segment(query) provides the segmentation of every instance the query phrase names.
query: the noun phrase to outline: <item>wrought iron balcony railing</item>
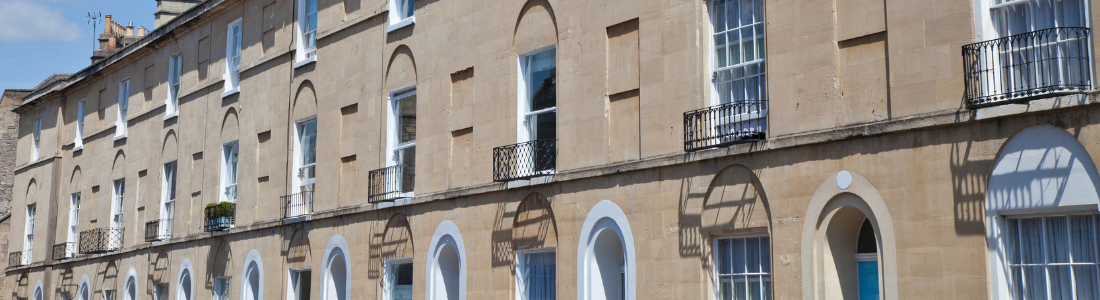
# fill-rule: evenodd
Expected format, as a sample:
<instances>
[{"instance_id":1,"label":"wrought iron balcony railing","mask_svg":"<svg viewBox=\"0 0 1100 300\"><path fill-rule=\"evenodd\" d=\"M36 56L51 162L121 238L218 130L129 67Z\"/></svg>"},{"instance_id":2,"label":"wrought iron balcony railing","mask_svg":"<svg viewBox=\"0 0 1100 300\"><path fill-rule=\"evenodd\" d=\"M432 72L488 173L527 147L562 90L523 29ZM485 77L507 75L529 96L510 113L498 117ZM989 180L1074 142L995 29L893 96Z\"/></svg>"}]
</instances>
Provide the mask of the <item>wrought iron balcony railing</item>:
<instances>
[{"instance_id":1,"label":"wrought iron balcony railing","mask_svg":"<svg viewBox=\"0 0 1100 300\"><path fill-rule=\"evenodd\" d=\"M1060 27L1040 30L962 46L964 67L965 95L968 106L975 108L1010 103L1021 102L1037 98L1063 94L1081 93L1091 89L1091 77L1090 32L1089 28L1071 27Z\"/></svg>"},{"instance_id":2,"label":"wrought iron balcony railing","mask_svg":"<svg viewBox=\"0 0 1100 300\"><path fill-rule=\"evenodd\" d=\"M379 169L373 170L369 172L369 187L368 202L373 203L388 201L392 201L408 197L409 194L413 192L415 184L415 166L396 165Z\"/></svg>"},{"instance_id":3,"label":"wrought iron balcony railing","mask_svg":"<svg viewBox=\"0 0 1100 300\"><path fill-rule=\"evenodd\" d=\"M147 222L145 228L145 240L148 242L160 241L169 239L171 237L172 219L159 219L157 220Z\"/></svg>"},{"instance_id":4,"label":"wrought iron balcony railing","mask_svg":"<svg viewBox=\"0 0 1100 300\"><path fill-rule=\"evenodd\" d=\"M224 230L232 228L235 222L235 204L227 202L223 202L216 205L210 206L204 209L205 222L204 231L208 232Z\"/></svg>"},{"instance_id":5,"label":"wrought iron balcony railing","mask_svg":"<svg viewBox=\"0 0 1100 300\"><path fill-rule=\"evenodd\" d=\"M74 257L77 252L77 242L66 242L54 245L52 251L52 256L54 260L60 260Z\"/></svg>"},{"instance_id":6,"label":"wrought iron balcony railing","mask_svg":"<svg viewBox=\"0 0 1100 300\"><path fill-rule=\"evenodd\" d=\"M738 143L757 141L764 139L766 130L767 100L746 100L689 111L684 113L684 151L689 152L708 148L725 146Z\"/></svg>"},{"instance_id":7,"label":"wrought iron balcony railing","mask_svg":"<svg viewBox=\"0 0 1100 300\"><path fill-rule=\"evenodd\" d=\"M556 139L542 139L493 148L493 160L494 164L493 181L502 182L554 174L556 167Z\"/></svg>"},{"instance_id":8,"label":"wrought iron balcony railing","mask_svg":"<svg viewBox=\"0 0 1100 300\"><path fill-rule=\"evenodd\" d=\"M30 264L31 251L27 250L28 251L18 251L9 253L8 267L18 266L22 266Z\"/></svg>"},{"instance_id":9,"label":"wrought iron balcony railing","mask_svg":"<svg viewBox=\"0 0 1100 300\"><path fill-rule=\"evenodd\" d=\"M313 191L301 191L301 192L281 197L284 205L284 218L291 218L308 215L312 214L313 208Z\"/></svg>"},{"instance_id":10,"label":"wrought iron balcony railing","mask_svg":"<svg viewBox=\"0 0 1100 300\"><path fill-rule=\"evenodd\" d=\"M83 254L102 253L121 250L124 232L122 228L98 228L80 232L79 240L79 253Z\"/></svg>"}]
</instances>

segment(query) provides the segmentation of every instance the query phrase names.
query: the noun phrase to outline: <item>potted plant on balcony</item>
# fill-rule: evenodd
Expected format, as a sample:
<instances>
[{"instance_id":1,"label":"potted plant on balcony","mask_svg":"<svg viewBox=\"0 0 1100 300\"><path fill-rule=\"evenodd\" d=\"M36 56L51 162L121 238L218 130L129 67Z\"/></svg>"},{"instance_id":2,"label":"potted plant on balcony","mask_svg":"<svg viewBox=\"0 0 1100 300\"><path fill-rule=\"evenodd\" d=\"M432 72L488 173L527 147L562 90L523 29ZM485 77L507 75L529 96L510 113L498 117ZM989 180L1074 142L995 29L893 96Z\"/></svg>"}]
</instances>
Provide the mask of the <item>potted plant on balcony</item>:
<instances>
[{"instance_id":1,"label":"potted plant on balcony","mask_svg":"<svg viewBox=\"0 0 1100 300\"><path fill-rule=\"evenodd\" d=\"M214 203L208 204L206 208L207 228L208 230L220 230L229 228L233 223L235 212L235 204L230 202L222 202L218 203Z\"/></svg>"}]
</instances>

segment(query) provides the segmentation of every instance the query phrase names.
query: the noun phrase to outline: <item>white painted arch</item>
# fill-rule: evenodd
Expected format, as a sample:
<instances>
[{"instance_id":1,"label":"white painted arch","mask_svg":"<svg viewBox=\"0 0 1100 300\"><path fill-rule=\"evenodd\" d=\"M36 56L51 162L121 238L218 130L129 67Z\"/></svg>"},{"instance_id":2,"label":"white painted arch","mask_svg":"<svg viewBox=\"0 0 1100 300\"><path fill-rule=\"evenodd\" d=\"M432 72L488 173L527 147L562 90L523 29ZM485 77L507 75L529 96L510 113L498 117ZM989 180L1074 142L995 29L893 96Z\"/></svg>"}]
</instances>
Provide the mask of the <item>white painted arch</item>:
<instances>
[{"instance_id":1,"label":"white painted arch","mask_svg":"<svg viewBox=\"0 0 1100 300\"><path fill-rule=\"evenodd\" d=\"M33 300L42 300L43 298L43 284L41 280L38 280L36 284L33 295Z\"/></svg>"},{"instance_id":2,"label":"white painted arch","mask_svg":"<svg viewBox=\"0 0 1100 300\"><path fill-rule=\"evenodd\" d=\"M263 267L260 255L256 249L251 249L247 255L241 277L241 295L239 299L246 300L262 300L263 292L263 273ZM255 269L255 274L251 273Z\"/></svg>"},{"instance_id":3,"label":"white painted arch","mask_svg":"<svg viewBox=\"0 0 1100 300\"><path fill-rule=\"evenodd\" d=\"M184 259L179 270L177 277L177 295L175 300L194 300L194 285L195 279L192 264L189 259Z\"/></svg>"},{"instance_id":4,"label":"white painted arch","mask_svg":"<svg viewBox=\"0 0 1100 300\"><path fill-rule=\"evenodd\" d=\"M322 268L320 292L320 296L322 300L346 300L350 299L350 277L351 273L348 246L344 238L340 235L336 233L329 241L326 247Z\"/></svg>"},{"instance_id":5,"label":"white painted arch","mask_svg":"<svg viewBox=\"0 0 1100 300\"><path fill-rule=\"evenodd\" d=\"M594 295L593 287L596 280L592 274L596 265L596 254L598 238L605 230L615 234L621 243L624 256L624 267L626 291L624 299L629 300L636 299L636 272L634 243L631 230L627 218L619 206L608 200L602 200L594 206L587 216L583 225L578 246L577 278L578 295L577 299L584 300L596 300L603 299L601 295Z\"/></svg>"},{"instance_id":6,"label":"white painted arch","mask_svg":"<svg viewBox=\"0 0 1100 300\"><path fill-rule=\"evenodd\" d=\"M1003 145L991 172L985 204L985 217L990 277L993 299L1011 299L1010 284L1007 274L1005 249L1002 238L1005 228L1005 216L1067 212L1097 212L1100 205L1100 176L1090 155L1078 140L1064 130L1048 125L1040 125L1026 128L1017 133Z\"/></svg>"},{"instance_id":7,"label":"white painted arch","mask_svg":"<svg viewBox=\"0 0 1100 300\"><path fill-rule=\"evenodd\" d=\"M77 293L74 298L78 300L91 300L91 294L90 279L88 275L84 274L81 278L80 284Z\"/></svg>"},{"instance_id":8,"label":"white painted arch","mask_svg":"<svg viewBox=\"0 0 1100 300\"><path fill-rule=\"evenodd\" d=\"M467 263L462 237L456 225L450 221L443 221L436 229L429 247L429 256L426 268L426 298L432 300L466 300L466 267ZM452 285L449 293L447 283L452 282L457 278L457 286ZM452 295L457 294L457 299L449 299L448 294ZM458 270L453 270L456 266Z\"/></svg>"},{"instance_id":9,"label":"white painted arch","mask_svg":"<svg viewBox=\"0 0 1100 300\"><path fill-rule=\"evenodd\" d=\"M124 282L122 293L123 295L122 300L138 300L138 291L140 290L138 285L137 276L136 278L137 273L135 267L130 267L127 273L126 279ZM131 290L133 291L131 294Z\"/></svg>"}]
</instances>

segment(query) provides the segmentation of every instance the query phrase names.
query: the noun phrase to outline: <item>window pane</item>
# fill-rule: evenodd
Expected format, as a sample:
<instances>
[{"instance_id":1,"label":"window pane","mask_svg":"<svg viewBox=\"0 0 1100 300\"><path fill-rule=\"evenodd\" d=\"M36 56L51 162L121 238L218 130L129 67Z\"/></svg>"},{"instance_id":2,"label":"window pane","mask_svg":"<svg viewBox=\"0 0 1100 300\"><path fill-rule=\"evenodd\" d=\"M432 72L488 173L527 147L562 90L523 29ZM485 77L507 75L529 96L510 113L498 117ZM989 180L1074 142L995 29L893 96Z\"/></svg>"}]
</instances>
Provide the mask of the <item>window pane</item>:
<instances>
[{"instance_id":1,"label":"window pane","mask_svg":"<svg viewBox=\"0 0 1100 300\"><path fill-rule=\"evenodd\" d=\"M400 264L393 267L395 273L394 276L394 285L391 292L392 300L412 300L412 294L413 268L411 263Z\"/></svg>"},{"instance_id":2,"label":"window pane","mask_svg":"<svg viewBox=\"0 0 1100 300\"><path fill-rule=\"evenodd\" d=\"M1051 299L1058 299L1073 300L1073 293L1071 284L1073 281L1071 278L1071 267L1063 265L1061 266L1053 266L1048 269L1048 274L1050 278L1050 287Z\"/></svg>"},{"instance_id":3,"label":"window pane","mask_svg":"<svg viewBox=\"0 0 1100 300\"><path fill-rule=\"evenodd\" d=\"M755 238L750 238L745 240L746 256L745 254L746 260L747 273L759 273L760 270L759 265L759 239Z\"/></svg>"},{"instance_id":4,"label":"window pane","mask_svg":"<svg viewBox=\"0 0 1100 300\"><path fill-rule=\"evenodd\" d=\"M1079 266L1073 266L1073 270L1077 297L1079 299L1100 299L1100 289L1097 288L1097 283L1100 278L1098 275L1098 267L1095 265Z\"/></svg>"},{"instance_id":5,"label":"window pane","mask_svg":"<svg viewBox=\"0 0 1100 300\"><path fill-rule=\"evenodd\" d=\"M397 114L400 116L397 121L399 131L397 135L399 144L415 141L416 137L416 120L417 114L416 105L416 95L412 95L398 100Z\"/></svg>"},{"instance_id":6,"label":"window pane","mask_svg":"<svg viewBox=\"0 0 1100 300\"><path fill-rule=\"evenodd\" d=\"M528 98L530 105L529 111L536 111L556 106L556 53L555 49L551 49L528 57L528 62L526 66L526 77L528 81Z\"/></svg>"},{"instance_id":7,"label":"window pane","mask_svg":"<svg viewBox=\"0 0 1100 300\"><path fill-rule=\"evenodd\" d=\"M532 139L556 139L556 114L552 112L549 112L536 115L533 115L528 118L528 125Z\"/></svg>"},{"instance_id":8,"label":"window pane","mask_svg":"<svg viewBox=\"0 0 1100 300\"><path fill-rule=\"evenodd\" d=\"M732 245L732 247L734 254L732 255L733 269L732 273L737 274L742 274L746 272L746 268L745 265L746 261L745 256L745 239L734 239Z\"/></svg>"},{"instance_id":9,"label":"window pane","mask_svg":"<svg viewBox=\"0 0 1100 300\"><path fill-rule=\"evenodd\" d=\"M1043 263L1041 233L1041 219L1037 218L1019 219L1020 241L1020 249L1021 263L1028 264L1039 264Z\"/></svg>"},{"instance_id":10,"label":"window pane","mask_svg":"<svg viewBox=\"0 0 1100 300\"><path fill-rule=\"evenodd\" d=\"M716 265L717 265L719 274L732 274L732 257L731 240L727 239L719 240L718 246L718 250L715 256L717 261Z\"/></svg>"},{"instance_id":11,"label":"window pane","mask_svg":"<svg viewBox=\"0 0 1100 300\"><path fill-rule=\"evenodd\" d=\"M556 271L555 252L544 252L538 253L526 254L524 260L524 270L526 277L524 281L526 285L525 289L527 293L527 300L551 300L556 299L555 293L556 285Z\"/></svg>"},{"instance_id":12,"label":"window pane","mask_svg":"<svg viewBox=\"0 0 1100 300\"><path fill-rule=\"evenodd\" d=\"M1069 263L1068 234L1068 217L1052 217L1046 218L1045 229L1046 236L1045 240L1047 260L1048 263Z\"/></svg>"},{"instance_id":13,"label":"window pane","mask_svg":"<svg viewBox=\"0 0 1100 300\"><path fill-rule=\"evenodd\" d=\"M316 121L309 121L301 125L301 139L302 155L301 160L303 165L313 164L316 160L316 143L317 125Z\"/></svg>"},{"instance_id":14,"label":"window pane","mask_svg":"<svg viewBox=\"0 0 1100 300\"><path fill-rule=\"evenodd\" d=\"M1020 256L1018 250L1020 246L1018 241L1019 231L1019 223L1018 219L1008 219L1006 222L1005 238L1004 243L1009 264L1020 264Z\"/></svg>"},{"instance_id":15,"label":"window pane","mask_svg":"<svg viewBox=\"0 0 1100 300\"><path fill-rule=\"evenodd\" d=\"M722 276L720 279L719 290L719 294L722 300L733 300L733 288L732 277L728 276Z\"/></svg>"},{"instance_id":16,"label":"window pane","mask_svg":"<svg viewBox=\"0 0 1100 300\"><path fill-rule=\"evenodd\" d=\"M404 172L401 173L401 192L412 192L415 187L415 173L416 163L415 146L411 147L407 147L397 151L398 164L404 166Z\"/></svg>"},{"instance_id":17,"label":"window pane","mask_svg":"<svg viewBox=\"0 0 1100 300\"><path fill-rule=\"evenodd\" d=\"M1096 234L1093 215L1078 215L1070 217L1070 237L1071 256L1074 262L1081 262L1096 263Z\"/></svg>"}]
</instances>

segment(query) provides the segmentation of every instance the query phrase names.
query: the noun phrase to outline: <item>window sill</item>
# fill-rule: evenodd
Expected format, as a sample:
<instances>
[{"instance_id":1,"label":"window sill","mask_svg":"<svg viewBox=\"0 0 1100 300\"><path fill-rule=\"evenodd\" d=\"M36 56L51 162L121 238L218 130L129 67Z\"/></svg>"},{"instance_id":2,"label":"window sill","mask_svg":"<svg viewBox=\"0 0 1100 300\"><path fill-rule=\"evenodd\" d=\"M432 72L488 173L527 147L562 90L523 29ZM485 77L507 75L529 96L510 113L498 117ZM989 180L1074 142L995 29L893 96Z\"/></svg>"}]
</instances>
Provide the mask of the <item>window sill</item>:
<instances>
[{"instance_id":1,"label":"window sill","mask_svg":"<svg viewBox=\"0 0 1100 300\"><path fill-rule=\"evenodd\" d=\"M123 134L114 136L113 139L113 141L117 141L128 138L127 137L127 136L124 132Z\"/></svg>"},{"instance_id":2,"label":"window sill","mask_svg":"<svg viewBox=\"0 0 1100 300\"><path fill-rule=\"evenodd\" d=\"M82 145L77 145L79 146L75 146L72 150L74 152L80 151L84 148L83 147Z\"/></svg>"},{"instance_id":3,"label":"window sill","mask_svg":"<svg viewBox=\"0 0 1100 300\"><path fill-rule=\"evenodd\" d=\"M169 114L168 114L163 117L163 121L164 119L166 121L179 116L178 112L173 112Z\"/></svg>"},{"instance_id":4,"label":"window sill","mask_svg":"<svg viewBox=\"0 0 1100 300\"><path fill-rule=\"evenodd\" d=\"M231 89L226 91L221 94L221 98L225 98L232 95L237 94L240 92L239 87L235 87Z\"/></svg>"},{"instance_id":5,"label":"window sill","mask_svg":"<svg viewBox=\"0 0 1100 300\"><path fill-rule=\"evenodd\" d=\"M386 28L386 32L389 33L396 30L400 29L415 23L415 16L411 16L413 17L409 17L397 22L390 25Z\"/></svg>"},{"instance_id":6,"label":"window sill","mask_svg":"<svg viewBox=\"0 0 1100 300\"><path fill-rule=\"evenodd\" d=\"M311 56L302 60L298 61L293 64L293 68L296 69L303 66L316 62L316 55L314 51L314 55Z\"/></svg>"}]
</instances>

